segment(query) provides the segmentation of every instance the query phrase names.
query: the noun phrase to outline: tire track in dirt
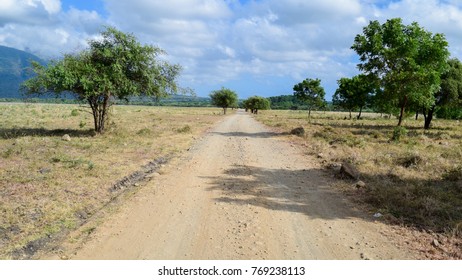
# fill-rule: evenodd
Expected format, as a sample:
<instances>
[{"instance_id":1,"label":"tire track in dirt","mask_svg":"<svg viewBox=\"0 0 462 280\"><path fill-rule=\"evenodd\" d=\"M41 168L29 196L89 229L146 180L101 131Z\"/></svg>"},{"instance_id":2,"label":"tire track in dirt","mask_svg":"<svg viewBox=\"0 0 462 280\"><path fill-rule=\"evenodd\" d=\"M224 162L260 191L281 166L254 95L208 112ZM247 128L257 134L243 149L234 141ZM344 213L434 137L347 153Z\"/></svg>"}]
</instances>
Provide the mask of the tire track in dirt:
<instances>
[{"instance_id":1,"label":"tire track in dirt","mask_svg":"<svg viewBox=\"0 0 462 280\"><path fill-rule=\"evenodd\" d=\"M353 208L344 198L329 187L332 182L314 163L311 159L267 129L244 112L240 111L227 117L191 148L183 157L173 160L163 168L158 176L129 200L118 212L111 216L92 234L92 238L77 250L65 253L75 259L362 259L401 259L414 258L410 253L397 247L389 237L393 235L386 225L375 222Z\"/></svg>"}]
</instances>

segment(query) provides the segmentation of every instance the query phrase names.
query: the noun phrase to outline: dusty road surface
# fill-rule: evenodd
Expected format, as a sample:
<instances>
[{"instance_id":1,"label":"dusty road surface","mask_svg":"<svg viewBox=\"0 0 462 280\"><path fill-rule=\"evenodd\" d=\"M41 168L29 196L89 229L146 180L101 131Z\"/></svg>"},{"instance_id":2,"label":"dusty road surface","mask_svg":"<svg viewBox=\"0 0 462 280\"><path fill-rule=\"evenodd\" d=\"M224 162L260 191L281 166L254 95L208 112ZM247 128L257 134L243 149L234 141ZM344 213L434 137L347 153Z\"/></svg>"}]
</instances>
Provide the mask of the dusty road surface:
<instances>
[{"instance_id":1,"label":"dusty road surface","mask_svg":"<svg viewBox=\"0 0 462 280\"><path fill-rule=\"evenodd\" d=\"M76 259L302 259L399 259L414 258L406 250L397 248L392 241L392 233L381 222L374 222L372 217L356 210L328 185L332 181L305 155L297 148L282 140L280 136L271 132L243 111L227 117L201 139L181 158L173 161L163 168L157 176L128 201L121 209L99 226L84 245L75 252L68 252L70 257Z\"/></svg>"}]
</instances>

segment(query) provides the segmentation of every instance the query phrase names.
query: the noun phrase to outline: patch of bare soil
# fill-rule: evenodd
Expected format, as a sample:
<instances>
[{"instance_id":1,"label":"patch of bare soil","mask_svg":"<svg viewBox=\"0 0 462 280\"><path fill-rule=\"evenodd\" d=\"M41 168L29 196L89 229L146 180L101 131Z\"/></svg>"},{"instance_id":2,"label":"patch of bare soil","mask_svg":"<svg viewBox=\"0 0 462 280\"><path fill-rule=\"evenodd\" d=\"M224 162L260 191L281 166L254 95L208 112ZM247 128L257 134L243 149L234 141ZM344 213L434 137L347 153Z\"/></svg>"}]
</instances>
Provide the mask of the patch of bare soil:
<instances>
[{"instance_id":1,"label":"patch of bare soil","mask_svg":"<svg viewBox=\"0 0 462 280\"><path fill-rule=\"evenodd\" d=\"M418 259L439 260L458 260L462 259L462 242L460 238L454 237L449 237L446 235L428 231L413 228L409 228L397 225L393 227L394 229L394 233L399 235L395 240L402 246L412 248L416 253Z\"/></svg>"},{"instance_id":2,"label":"patch of bare soil","mask_svg":"<svg viewBox=\"0 0 462 280\"><path fill-rule=\"evenodd\" d=\"M280 139L280 135L272 132L243 112L239 112L224 119L180 158L174 159L160 169L155 178L129 199L119 210L89 234L87 242L68 242L57 252L44 258L103 259L414 259L418 257L416 253L408 248L412 245L400 242L396 230L358 209L333 187L335 180L312 158L303 154L297 147Z\"/></svg>"}]
</instances>

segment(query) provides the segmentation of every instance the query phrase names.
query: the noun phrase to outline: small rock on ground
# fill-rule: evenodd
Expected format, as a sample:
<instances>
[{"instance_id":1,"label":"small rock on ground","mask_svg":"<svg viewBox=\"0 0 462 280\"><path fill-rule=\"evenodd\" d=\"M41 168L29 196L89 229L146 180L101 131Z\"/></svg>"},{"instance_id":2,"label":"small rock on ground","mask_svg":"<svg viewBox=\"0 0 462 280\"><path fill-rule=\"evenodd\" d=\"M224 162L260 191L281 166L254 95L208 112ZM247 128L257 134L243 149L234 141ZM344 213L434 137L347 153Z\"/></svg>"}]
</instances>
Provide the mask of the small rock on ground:
<instances>
[{"instance_id":1,"label":"small rock on ground","mask_svg":"<svg viewBox=\"0 0 462 280\"><path fill-rule=\"evenodd\" d=\"M62 140L65 141L71 141L71 137L67 134L66 134L62 136Z\"/></svg>"},{"instance_id":2,"label":"small rock on ground","mask_svg":"<svg viewBox=\"0 0 462 280\"><path fill-rule=\"evenodd\" d=\"M361 189L359 188L364 188L366 187L366 183L360 180L358 181L357 181L355 185L357 187L355 188Z\"/></svg>"},{"instance_id":3,"label":"small rock on ground","mask_svg":"<svg viewBox=\"0 0 462 280\"><path fill-rule=\"evenodd\" d=\"M359 172L356 168L356 167L349 163L344 162L341 167L340 170L340 175L341 177L345 177L353 179L358 179L359 177Z\"/></svg>"}]
</instances>

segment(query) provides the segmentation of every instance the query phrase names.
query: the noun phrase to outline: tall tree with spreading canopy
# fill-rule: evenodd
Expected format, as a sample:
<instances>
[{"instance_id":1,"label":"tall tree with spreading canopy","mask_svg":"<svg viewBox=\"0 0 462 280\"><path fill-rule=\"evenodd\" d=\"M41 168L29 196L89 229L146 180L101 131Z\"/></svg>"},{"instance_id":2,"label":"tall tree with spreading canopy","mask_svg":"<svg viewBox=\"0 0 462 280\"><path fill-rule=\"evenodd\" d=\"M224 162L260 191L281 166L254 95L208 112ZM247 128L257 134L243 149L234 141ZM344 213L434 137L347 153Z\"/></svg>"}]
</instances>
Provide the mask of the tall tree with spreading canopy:
<instances>
[{"instance_id":1,"label":"tall tree with spreading canopy","mask_svg":"<svg viewBox=\"0 0 462 280\"><path fill-rule=\"evenodd\" d=\"M57 95L70 92L80 101L88 103L92 111L96 133L104 133L110 107L115 99L127 99L131 96L145 95L159 98L178 91L176 79L181 69L180 65L172 65L164 61L159 60L159 56L165 54L162 49L148 45L142 46L133 35L124 33L108 26L101 34L101 39L88 40L89 48L76 54L67 54L60 60L53 61L47 66L43 66L38 63L33 63L33 71L37 73L35 77L25 82L22 87L26 94L44 94L52 92Z\"/></svg>"},{"instance_id":2,"label":"tall tree with spreading canopy","mask_svg":"<svg viewBox=\"0 0 462 280\"><path fill-rule=\"evenodd\" d=\"M237 107L238 99L238 98L237 94L233 91L229 89L223 87L219 90L215 90L210 93L211 101L212 105L223 108L223 113L226 114L227 112L227 108L232 107Z\"/></svg>"},{"instance_id":3,"label":"tall tree with spreading canopy","mask_svg":"<svg viewBox=\"0 0 462 280\"><path fill-rule=\"evenodd\" d=\"M326 105L325 97L325 93L324 89L321 85L321 79L312 79L308 78L301 82L293 86L294 94L297 99L303 102L308 105L308 117L311 122L311 110L322 107Z\"/></svg>"},{"instance_id":4,"label":"tall tree with spreading canopy","mask_svg":"<svg viewBox=\"0 0 462 280\"><path fill-rule=\"evenodd\" d=\"M356 36L352 49L358 53L361 62L357 67L366 74L373 75L379 82L388 101L397 103L400 109L398 126L401 126L406 108L409 104L417 104L423 108L430 108L435 102L434 94L439 90L442 74L446 71L449 54L447 42L443 34L433 34L425 30L415 22L405 26L400 18L387 20L382 26L378 21L371 21L369 25L363 28L363 33Z\"/></svg>"}]
</instances>

